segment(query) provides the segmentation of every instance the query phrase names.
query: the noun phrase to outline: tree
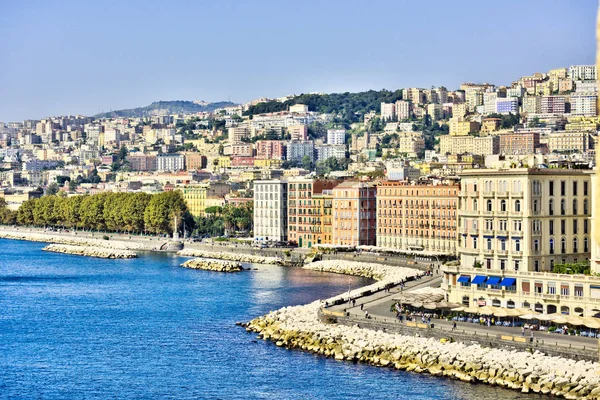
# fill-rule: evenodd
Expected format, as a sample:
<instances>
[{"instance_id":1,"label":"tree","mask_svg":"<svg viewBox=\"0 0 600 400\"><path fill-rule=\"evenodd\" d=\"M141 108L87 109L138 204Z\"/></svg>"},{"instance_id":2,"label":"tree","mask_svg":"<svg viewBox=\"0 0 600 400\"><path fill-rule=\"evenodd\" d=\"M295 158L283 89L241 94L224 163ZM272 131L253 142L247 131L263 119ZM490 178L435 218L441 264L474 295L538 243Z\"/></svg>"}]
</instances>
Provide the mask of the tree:
<instances>
[{"instance_id":1,"label":"tree","mask_svg":"<svg viewBox=\"0 0 600 400\"><path fill-rule=\"evenodd\" d=\"M55 182L51 182L46 189L46 195L53 195L57 194L60 189L57 183Z\"/></svg>"},{"instance_id":2,"label":"tree","mask_svg":"<svg viewBox=\"0 0 600 400\"><path fill-rule=\"evenodd\" d=\"M178 227L185 218L189 219L189 213L184 199L180 191L170 191L154 195L146 208L144 214L144 221L147 230L157 233L165 233L172 234L175 220L176 218L179 222Z\"/></svg>"},{"instance_id":3,"label":"tree","mask_svg":"<svg viewBox=\"0 0 600 400\"><path fill-rule=\"evenodd\" d=\"M302 158L302 166L304 169L311 170L314 168L314 164L310 156L306 155Z\"/></svg>"},{"instance_id":4,"label":"tree","mask_svg":"<svg viewBox=\"0 0 600 400\"><path fill-rule=\"evenodd\" d=\"M127 157L129 153L127 148L124 144L123 147L122 145L119 151L118 158L118 159L121 163L125 162L126 158Z\"/></svg>"}]
</instances>

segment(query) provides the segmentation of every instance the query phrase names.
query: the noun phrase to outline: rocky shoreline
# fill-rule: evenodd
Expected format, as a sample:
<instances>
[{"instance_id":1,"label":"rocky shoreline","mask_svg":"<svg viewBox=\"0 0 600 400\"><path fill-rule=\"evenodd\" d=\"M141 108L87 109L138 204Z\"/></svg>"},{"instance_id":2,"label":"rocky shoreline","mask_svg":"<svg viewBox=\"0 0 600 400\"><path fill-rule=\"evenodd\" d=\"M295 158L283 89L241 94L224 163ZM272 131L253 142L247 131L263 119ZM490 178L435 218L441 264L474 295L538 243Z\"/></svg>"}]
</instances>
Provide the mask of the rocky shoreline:
<instances>
[{"instance_id":1,"label":"rocky shoreline","mask_svg":"<svg viewBox=\"0 0 600 400\"><path fill-rule=\"evenodd\" d=\"M423 273L417 269L391 266L381 264L360 262L341 260L326 260L324 261L316 261L305 265L303 268L316 271L327 272L370 278L385 283L397 283L410 277L413 277Z\"/></svg>"},{"instance_id":2,"label":"rocky shoreline","mask_svg":"<svg viewBox=\"0 0 600 400\"><path fill-rule=\"evenodd\" d=\"M41 233L21 231L8 231L0 230L0 239L7 239L59 244L65 245L97 247L105 249L109 248L113 249L128 250L150 250L141 243L129 242L122 240L105 240L86 238L79 238L75 236L65 236L64 234L50 233Z\"/></svg>"},{"instance_id":3,"label":"rocky shoreline","mask_svg":"<svg viewBox=\"0 0 600 400\"><path fill-rule=\"evenodd\" d=\"M188 257L196 257L214 259L232 261L244 263L263 264L268 264L281 265L283 261L279 258L245 254L222 252L214 252L195 249L184 249L177 252L177 255Z\"/></svg>"},{"instance_id":4,"label":"rocky shoreline","mask_svg":"<svg viewBox=\"0 0 600 400\"><path fill-rule=\"evenodd\" d=\"M489 348L461 343L442 342L435 339L404 336L366 329L323 322L318 315L323 303L318 301L308 305L283 308L243 324L248 332L257 332L261 338L274 342L279 347L303 350L341 360L367 363L373 365L448 377L472 383L484 383L519 390L524 393L532 392L559 396L569 399L600 399L600 367L598 363L547 356L539 352L531 353Z\"/></svg>"},{"instance_id":5,"label":"rocky shoreline","mask_svg":"<svg viewBox=\"0 0 600 400\"><path fill-rule=\"evenodd\" d=\"M241 263L232 261L218 260L214 259L214 260L199 258L194 258L196 259L189 260L181 264L182 267L196 269L206 270L210 271L230 273L243 271L244 269Z\"/></svg>"},{"instance_id":6,"label":"rocky shoreline","mask_svg":"<svg viewBox=\"0 0 600 400\"><path fill-rule=\"evenodd\" d=\"M41 249L45 251L75 255L111 259L126 259L137 258L137 253L127 250L111 249L97 247L72 245L56 244L51 244Z\"/></svg>"}]
</instances>

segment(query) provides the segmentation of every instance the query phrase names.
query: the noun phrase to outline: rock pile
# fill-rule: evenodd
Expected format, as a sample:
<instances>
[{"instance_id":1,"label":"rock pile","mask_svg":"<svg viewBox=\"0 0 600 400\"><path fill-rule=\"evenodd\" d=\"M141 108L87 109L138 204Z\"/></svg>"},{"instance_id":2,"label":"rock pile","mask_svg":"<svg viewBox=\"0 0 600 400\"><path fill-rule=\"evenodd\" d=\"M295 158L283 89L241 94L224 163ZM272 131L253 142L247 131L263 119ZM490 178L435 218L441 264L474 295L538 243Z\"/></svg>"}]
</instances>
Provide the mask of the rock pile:
<instances>
[{"instance_id":1,"label":"rock pile","mask_svg":"<svg viewBox=\"0 0 600 400\"><path fill-rule=\"evenodd\" d=\"M225 260L245 263L264 264L273 264L278 265L282 264L282 260L280 258L246 254L226 252L214 252L195 249L184 249L176 253L181 256L196 257Z\"/></svg>"},{"instance_id":2,"label":"rock pile","mask_svg":"<svg viewBox=\"0 0 600 400\"><path fill-rule=\"evenodd\" d=\"M232 261L212 260L200 258L189 260L181 264L182 267L212 271L229 273L243 271L244 269L241 263Z\"/></svg>"},{"instance_id":3,"label":"rock pile","mask_svg":"<svg viewBox=\"0 0 600 400\"><path fill-rule=\"evenodd\" d=\"M404 336L365 329L321 322L317 314L323 302L315 302L304 306L287 307L255 319L244 325L247 331L256 332L265 340L271 340L278 346L290 349L299 349L337 359L395 368L401 370L427 373L438 376L443 376L474 383L479 382L519 390L524 393L532 392L560 396L569 399L600 399L600 364L587 361L576 361L563 358L547 356L539 352L531 353L489 348L461 343L441 342L435 339Z\"/></svg>"},{"instance_id":4,"label":"rock pile","mask_svg":"<svg viewBox=\"0 0 600 400\"><path fill-rule=\"evenodd\" d=\"M125 259L136 258L137 254L131 251L85 246L66 245L60 244L50 244L41 250L46 251L83 256L112 259Z\"/></svg>"},{"instance_id":5,"label":"rock pile","mask_svg":"<svg viewBox=\"0 0 600 400\"><path fill-rule=\"evenodd\" d=\"M48 234L21 231L14 231L10 232L4 231L0 231L0 238L38 242L54 243L59 244L79 246L86 246L97 247L105 249L107 248L129 250L146 250L145 246L141 243L116 240L103 240L87 238L81 238L48 233Z\"/></svg>"}]
</instances>

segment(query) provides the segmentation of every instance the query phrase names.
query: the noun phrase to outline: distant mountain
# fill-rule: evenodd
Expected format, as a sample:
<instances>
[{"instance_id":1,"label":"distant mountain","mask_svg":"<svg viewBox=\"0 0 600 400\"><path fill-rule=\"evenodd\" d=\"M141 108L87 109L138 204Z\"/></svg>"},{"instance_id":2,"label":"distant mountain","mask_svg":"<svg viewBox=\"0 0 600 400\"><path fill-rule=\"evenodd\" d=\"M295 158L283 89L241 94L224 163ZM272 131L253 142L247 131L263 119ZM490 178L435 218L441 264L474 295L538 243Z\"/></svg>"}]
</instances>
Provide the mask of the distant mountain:
<instances>
[{"instance_id":1,"label":"distant mountain","mask_svg":"<svg viewBox=\"0 0 600 400\"><path fill-rule=\"evenodd\" d=\"M236 105L234 103L227 101L211 103L204 102L200 103L189 101L178 100L176 101L162 101L154 102L148 106L131 109L125 109L102 113L95 115L94 118L111 118L120 117L131 118L151 116L173 114L185 114L201 112L209 112L219 108Z\"/></svg>"}]
</instances>

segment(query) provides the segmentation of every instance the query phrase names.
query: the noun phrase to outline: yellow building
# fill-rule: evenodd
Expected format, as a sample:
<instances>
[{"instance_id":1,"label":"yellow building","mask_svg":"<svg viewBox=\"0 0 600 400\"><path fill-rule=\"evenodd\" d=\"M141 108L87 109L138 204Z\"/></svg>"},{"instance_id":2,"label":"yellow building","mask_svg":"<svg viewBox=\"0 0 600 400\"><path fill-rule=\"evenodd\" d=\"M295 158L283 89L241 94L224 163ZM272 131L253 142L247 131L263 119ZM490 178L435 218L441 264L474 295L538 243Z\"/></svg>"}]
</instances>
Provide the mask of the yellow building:
<instances>
[{"instance_id":1,"label":"yellow building","mask_svg":"<svg viewBox=\"0 0 600 400\"><path fill-rule=\"evenodd\" d=\"M204 217L206 208L217 205L222 206L225 202L225 195L230 192L230 185L223 183L202 183L194 185L186 185L180 188L189 211L194 217Z\"/></svg>"},{"instance_id":2,"label":"yellow building","mask_svg":"<svg viewBox=\"0 0 600 400\"><path fill-rule=\"evenodd\" d=\"M565 126L565 130L570 131L580 131L584 132L589 131L595 131L600 123L600 117L585 117L572 117L568 119L569 122Z\"/></svg>"},{"instance_id":3,"label":"yellow building","mask_svg":"<svg viewBox=\"0 0 600 400\"><path fill-rule=\"evenodd\" d=\"M220 156L222 157L218 157L215 159L217 162L216 166L219 168L230 168L231 166L231 158L227 156Z\"/></svg>"},{"instance_id":4,"label":"yellow building","mask_svg":"<svg viewBox=\"0 0 600 400\"><path fill-rule=\"evenodd\" d=\"M473 132L479 132L480 128L480 124L475 121L466 121L461 118L457 117L452 117L449 122L449 134L452 136L466 136Z\"/></svg>"},{"instance_id":5,"label":"yellow building","mask_svg":"<svg viewBox=\"0 0 600 400\"><path fill-rule=\"evenodd\" d=\"M254 165L255 167L268 168L276 168L281 166L282 162L282 160L270 159L255 159L254 161Z\"/></svg>"}]
</instances>

